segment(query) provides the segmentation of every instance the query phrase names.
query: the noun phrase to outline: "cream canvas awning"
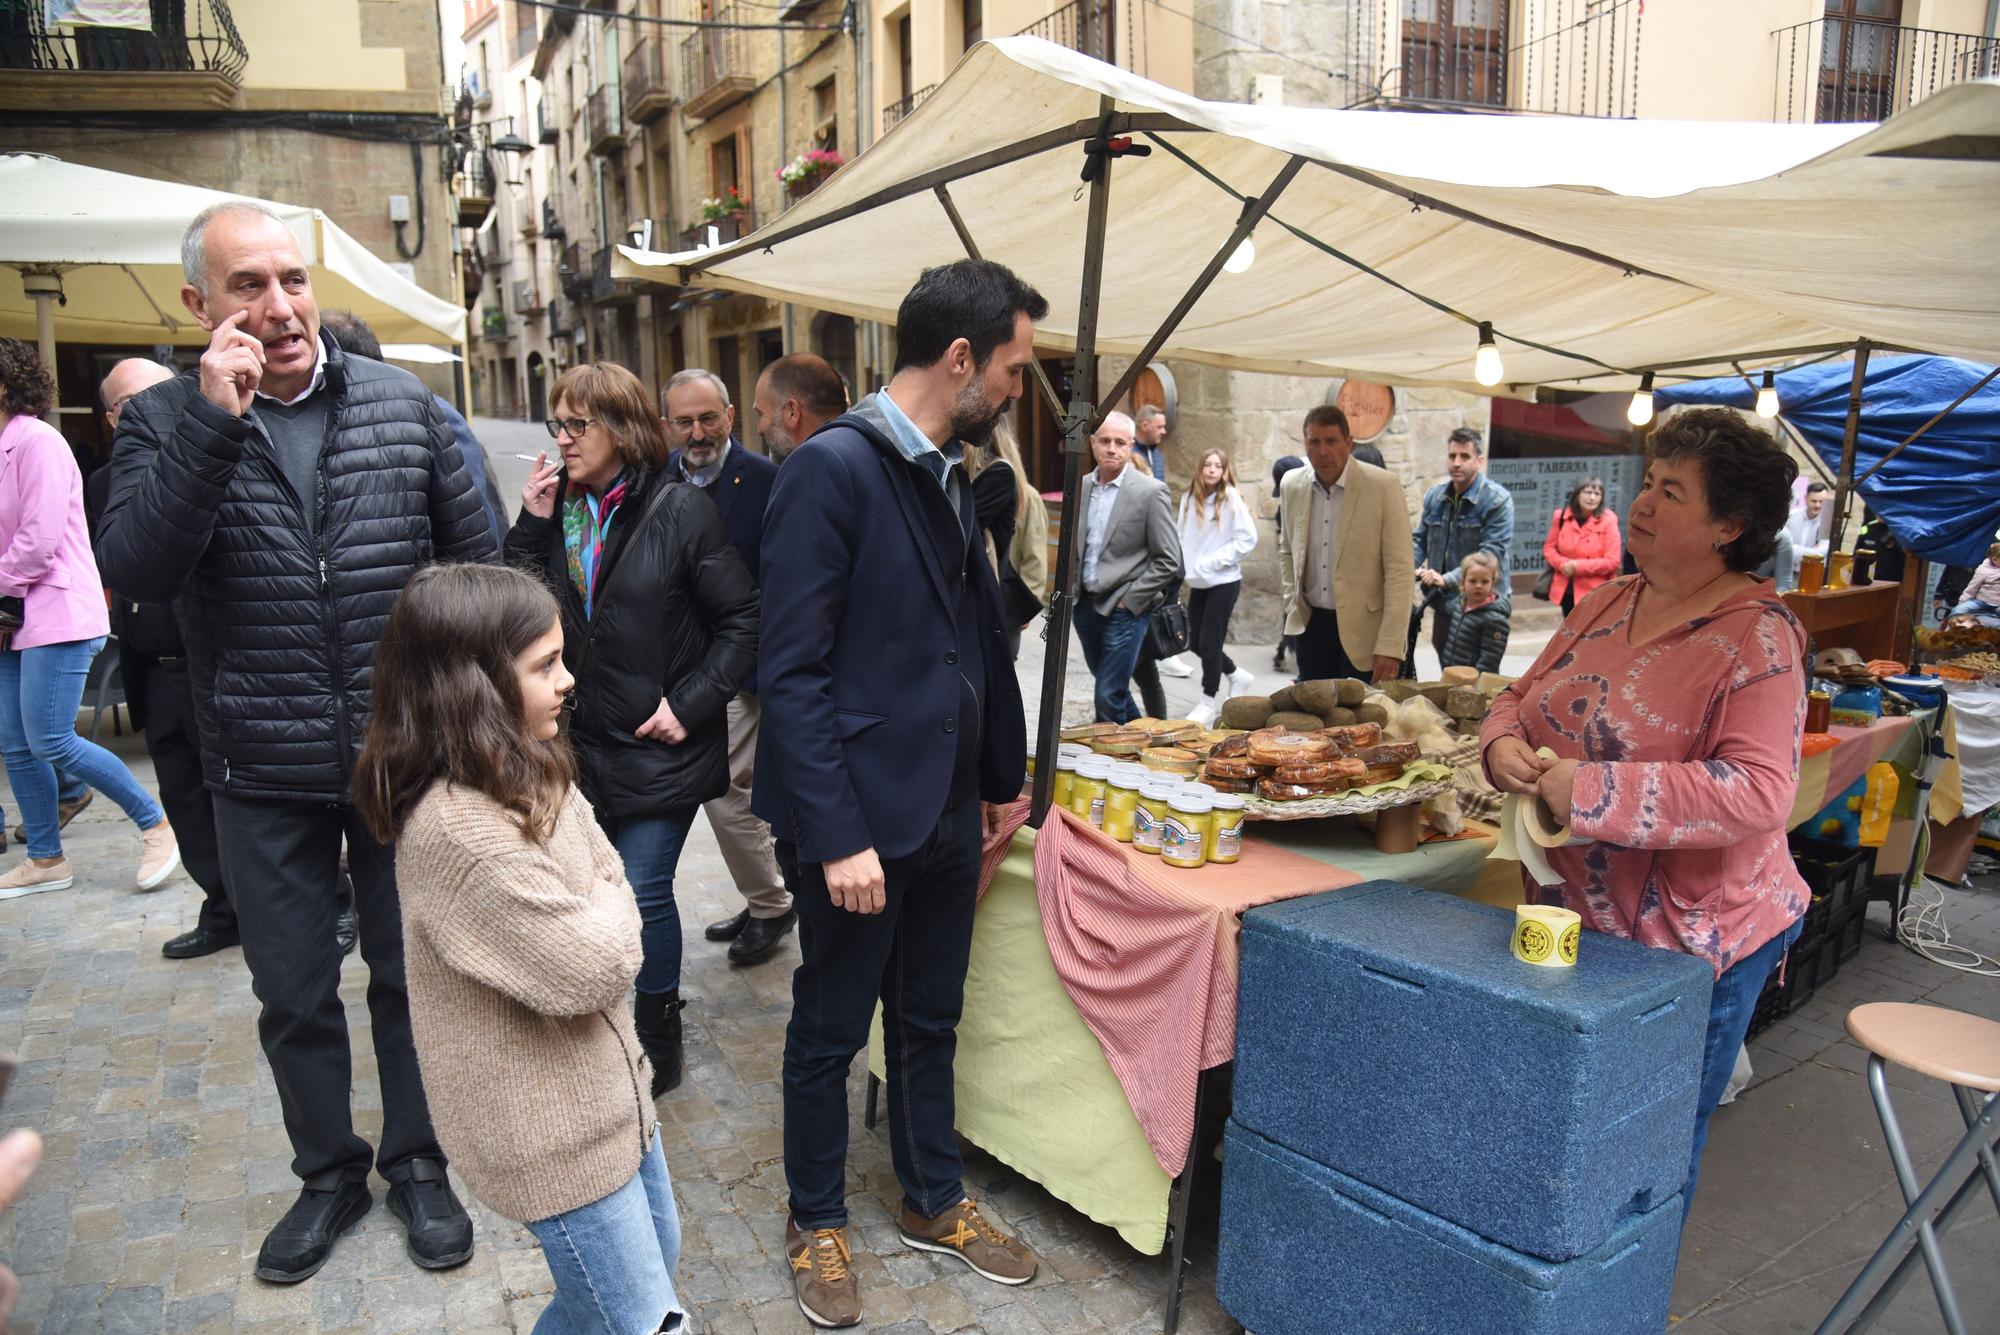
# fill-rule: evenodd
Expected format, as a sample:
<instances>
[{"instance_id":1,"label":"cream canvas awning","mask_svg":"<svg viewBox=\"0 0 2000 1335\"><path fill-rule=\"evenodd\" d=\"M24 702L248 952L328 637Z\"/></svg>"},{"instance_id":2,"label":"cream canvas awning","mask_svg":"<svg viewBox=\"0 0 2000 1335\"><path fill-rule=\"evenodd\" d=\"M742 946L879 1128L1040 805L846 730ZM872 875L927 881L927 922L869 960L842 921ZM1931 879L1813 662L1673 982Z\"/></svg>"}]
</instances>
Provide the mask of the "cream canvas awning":
<instances>
[{"instance_id":1,"label":"cream canvas awning","mask_svg":"<svg viewBox=\"0 0 2000 1335\"><path fill-rule=\"evenodd\" d=\"M1304 163L1254 230L1255 261L1246 272L1219 274L1156 355L1232 368L1525 394L1538 385L1620 389L1649 367L1671 380L1776 363L1858 341L2000 361L2000 80L1949 87L1882 126L1749 124L1320 110L1205 102L1034 37L978 44L938 89L864 154L771 223L728 247L673 255L619 248L619 276L743 291L889 323L918 271L967 253L934 186L942 185L982 254L1013 266L1052 302L1037 342L1075 345L1089 203L1078 177L1108 99L1111 130L1153 150L1113 164L1096 330L1098 353L1138 354L1254 200L1295 157ZM1473 381L1474 326L1493 323L1506 374L1493 390Z\"/></svg>"},{"instance_id":2,"label":"cream canvas awning","mask_svg":"<svg viewBox=\"0 0 2000 1335\"><path fill-rule=\"evenodd\" d=\"M0 154L0 334L32 340L36 337L35 301L23 291L22 269L53 269L59 273L65 302L54 309L59 342L204 345L209 340L181 303L180 241L188 222L208 205L243 196L76 165L39 154ZM368 323L383 341L449 346L465 339L465 310L404 278L315 208L260 200L290 227L310 268L315 297L322 309L348 309Z\"/></svg>"}]
</instances>

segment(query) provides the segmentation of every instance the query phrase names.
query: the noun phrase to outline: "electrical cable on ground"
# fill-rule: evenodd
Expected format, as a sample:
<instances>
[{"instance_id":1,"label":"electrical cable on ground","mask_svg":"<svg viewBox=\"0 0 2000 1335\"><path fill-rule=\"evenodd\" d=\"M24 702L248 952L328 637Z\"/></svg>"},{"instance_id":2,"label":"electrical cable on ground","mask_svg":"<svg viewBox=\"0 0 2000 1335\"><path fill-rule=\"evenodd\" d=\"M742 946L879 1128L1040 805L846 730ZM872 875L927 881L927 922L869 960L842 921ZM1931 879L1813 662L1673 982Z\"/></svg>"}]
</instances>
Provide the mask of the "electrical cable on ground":
<instances>
[{"instance_id":1,"label":"electrical cable on ground","mask_svg":"<svg viewBox=\"0 0 2000 1335\"><path fill-rule=\"evenodd\" d=\"M1944 967L1980 976L2000 977L2000 961L1953 941L1946 920L1947 898L1944 885L1925 874L1917 879L1895 924L1895 940L1928 960Z\"/></svg>"}]
</instances>

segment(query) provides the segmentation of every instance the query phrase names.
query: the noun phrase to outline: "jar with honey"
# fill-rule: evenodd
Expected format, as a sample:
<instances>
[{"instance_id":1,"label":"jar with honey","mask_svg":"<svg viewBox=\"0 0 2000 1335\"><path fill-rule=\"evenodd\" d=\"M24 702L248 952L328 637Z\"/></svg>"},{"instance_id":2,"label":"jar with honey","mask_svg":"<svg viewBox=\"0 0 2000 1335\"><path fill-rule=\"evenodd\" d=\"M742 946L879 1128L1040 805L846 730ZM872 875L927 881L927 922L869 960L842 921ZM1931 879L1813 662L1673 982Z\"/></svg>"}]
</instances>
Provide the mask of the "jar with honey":
<instances>
[{"instance_id":1,"label":"jar with honey","mask_svg":"<svg viewBox=\"0 0 2000 1335\"><path fill-rule=\"evenodd\" d=\"M1183 785L1177 776L1150 773L1142 780L1138 800L1135 806L1132 844L1137 851L1158 855L1162 850L1162 835L1169 816L1169 803L1172 796Z\"/></svg>"},{"instance_id":2,"label":"jar with honey","mask_svg":"<svg viewBox=\"0 0 2000 1335\"><path fill-rule=\"evenodd\" d=\"M1103 825L1104 833L1123 844L1133 842L1135 814L1141 787L1149 771L1139 764L1116 764L1112 768L1108 783Z\"/></svg>"},{"instance_id":3,"label":"jar with honey","mask_svg":"<svg viewBox=\"0 0 2000 1335\"><path fill-rule=\"evenodd\" d=\"M1212 801L1207 795L1188 792L1183 786L1169 798L1167 819L1161 833L1160 857L1167 865L1187 869L1199 868L1205 863L1207 846L1212 820Z\"/></svg>"},{"instance_id":4,"label":"jar with honey","mask_svg":"<svg viewBox=\"0 0 2000 1335\"><path fill-rule=\"evenodd\" d=\"M1205 851L1207 862L1220 864L1234 864L1240 857L1246 804L1242 795L1218 791L1211 800L1211 823Z\"/></svg>"}]
</instances>

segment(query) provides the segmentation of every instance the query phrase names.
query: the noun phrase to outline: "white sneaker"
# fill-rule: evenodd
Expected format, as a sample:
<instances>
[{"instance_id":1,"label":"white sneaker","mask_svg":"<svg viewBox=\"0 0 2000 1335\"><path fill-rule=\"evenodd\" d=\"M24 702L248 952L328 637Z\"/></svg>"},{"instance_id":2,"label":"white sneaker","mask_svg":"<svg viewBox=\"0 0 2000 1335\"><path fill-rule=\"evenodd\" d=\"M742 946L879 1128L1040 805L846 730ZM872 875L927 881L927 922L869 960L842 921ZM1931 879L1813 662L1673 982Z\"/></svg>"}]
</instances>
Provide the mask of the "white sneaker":
<instances>
[{"instance_id":1,"label":"white sneaker","mask_svg":"<svg viewBox=\"0 0 2000 1335\"><path fill-rule=\"evenodd\" d=\"M1194 666L1189 664L1184 654L1158 661L1158 669L1166 675L1178 678L1192 677L1198 669Z\"/></svg>"},{"instance_id":2,"label":"white sneaker","mask_svg":"<svg viewBox=\"0 0 2000 1335\"><path fill-rule=\"evenodd\" d=\"M1204 729L1213 728L1219 713L1220 703L1215 696L1204 696L1200 701L1189 713L1187 717Z\"/></svg>"},{"instance_id":3,"label":"white sneaker","mask_svg":"<svg viewBox=\"0 0 2000 1335\"><path fill-rule=\"evenodd\" d=\"M0 901L42 892L67 889L73 885L72 868L65 858L49 866L40 866L31 858L25 858L18 865L0 878Z\"/></svg>"},{"instance_id":4,"label":"white sneaker","mask_svg":"<svg viewBox=\"0 0 2000 1335\"><path fill-rule=\"evenodd\" d=\"M1256 684L1255 674L1247 669L1239 668L1229 676L1227 681L1228 693L1232 695L1243 695L1251 692Z\"/></svg>"}]
</instances>

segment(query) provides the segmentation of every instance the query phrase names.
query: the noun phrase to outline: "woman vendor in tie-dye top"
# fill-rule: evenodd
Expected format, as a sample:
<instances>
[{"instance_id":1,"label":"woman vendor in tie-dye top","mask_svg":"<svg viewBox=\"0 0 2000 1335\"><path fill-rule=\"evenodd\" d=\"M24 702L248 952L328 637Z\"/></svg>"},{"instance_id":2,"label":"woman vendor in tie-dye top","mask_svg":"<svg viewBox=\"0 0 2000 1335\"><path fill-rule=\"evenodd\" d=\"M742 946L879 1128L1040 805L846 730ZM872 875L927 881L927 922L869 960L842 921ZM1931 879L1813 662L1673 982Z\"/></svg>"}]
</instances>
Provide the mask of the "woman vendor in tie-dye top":
<instances>
[{"instance_id":1,"label":"woman vendor in tie-dye top","mask_svg":"<svg viewBox=\"0 0 2000 1335\"><path fill-rule=\"evenodd\" d=\"M1644 488L1630 506L1627 543L1641 574L1605 583L1576 607L1530 670L1497 698L1480 731L1486 774L1501 791L1539 794L1583 842L1548 852L1562 885L1529 890L1580 913L1587 928L1700 956L1716 970L1687 1193L1691 1200L1710 1113L1721 1097L1761 988L1797 935L1810 896L1789 855L1785 829L1796 791L1804 706L1803 629L1768 584L1747 574L1769 557L1786 513L1796 466L1770 437L1727 409L1683 411L1654 431Z\"/></svg>"}]
</instances>

